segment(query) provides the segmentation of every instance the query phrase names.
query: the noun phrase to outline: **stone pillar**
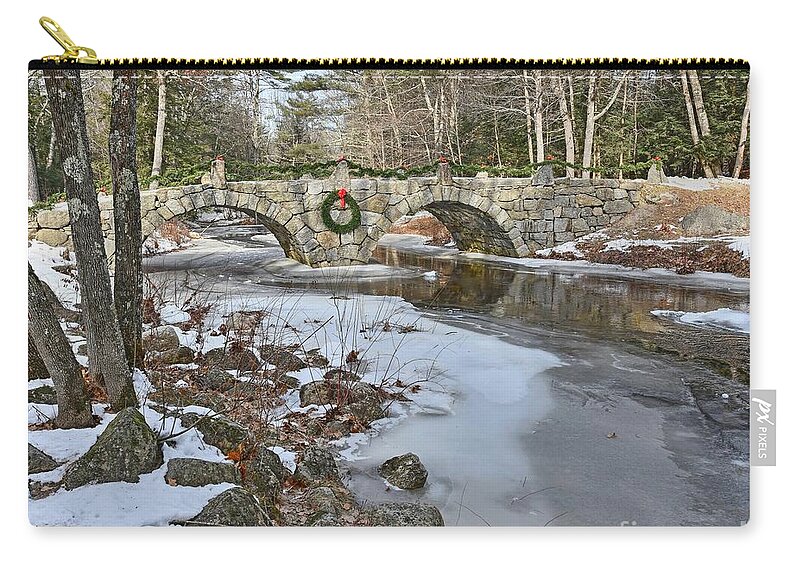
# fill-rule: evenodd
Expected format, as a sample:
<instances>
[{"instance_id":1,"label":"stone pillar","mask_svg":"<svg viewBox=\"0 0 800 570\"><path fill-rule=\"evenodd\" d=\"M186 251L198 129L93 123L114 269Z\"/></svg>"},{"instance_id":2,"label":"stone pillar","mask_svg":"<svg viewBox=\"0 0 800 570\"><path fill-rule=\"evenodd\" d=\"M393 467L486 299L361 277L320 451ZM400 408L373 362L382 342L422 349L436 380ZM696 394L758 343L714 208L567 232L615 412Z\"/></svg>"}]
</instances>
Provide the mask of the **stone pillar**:
<instances>
[{"instance_id":1,"label":"stone pillar","mask_svg":"<svg viewBox=\"0 0 800 570\"><path fill-rule=\"evenodd\" d=\"M553 169L551 164L545 164L538 169L535 175L534 180L534 184L537 185L550 186L554 185L554 178Z\"/></svg>"},{"instance_id":2,"label":"stone pillar","mask_svg":"<svg viewBox=\"0 0 800 570\"><path fill-rule=\"evenodd\" d=\"M439 159L439 163L437 173L437 178L440 185L447 186L452 186L453 182L451 169L448 161L443 157Z\"/></svg>"},{"instance_id":3,"label":"stone pillar","mask_svg":"<svg viewBox=\"0 0 800 570\"><path fill-rule=\"evenodd\" d=\"M647 181L651 183L655 183L659 184L667 182L660 160L656 159L656 162L652 163L648 171Z\"/></svg>"},{"instance_id":4,"label":"stone pillar","mask_svg":"<svg viewBox=\"0 0 800 570\"><path fill-rule=\"evenodd\" d=\"M349 167L347 161L341 156L330 178L333 183L336 190L343 188L349 191L350 187L350 182Z\"/></svg>"},{"instance_id":5,"label":"stone pillar","mask_svg":"<svg viewBox=\"0 0 800 570\"><path fill-rule=\"evenodd\" d=\"M225 189L227 185L225 173L225 161L223 156L218 156L212 161L211 165L210 182L212 187L216 189Z\"/></svg>"}]
</instances>

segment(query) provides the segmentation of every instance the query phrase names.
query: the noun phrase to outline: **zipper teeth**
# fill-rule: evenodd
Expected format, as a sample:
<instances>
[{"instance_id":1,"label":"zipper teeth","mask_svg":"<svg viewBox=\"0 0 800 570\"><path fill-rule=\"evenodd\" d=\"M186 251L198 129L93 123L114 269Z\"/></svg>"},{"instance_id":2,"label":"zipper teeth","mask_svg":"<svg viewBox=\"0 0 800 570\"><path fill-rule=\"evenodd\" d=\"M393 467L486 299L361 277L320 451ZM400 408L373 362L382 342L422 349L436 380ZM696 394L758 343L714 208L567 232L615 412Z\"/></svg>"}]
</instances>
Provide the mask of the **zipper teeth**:
<instances>
[{"instance_id":1,"label":"zipper teeth","mask_svg":"<svg viewBox=\"0 0 800 570\"><path fill-rule=\"evenodd\" d=\"M573 58L551 59L485 58L400 59L395 58L238 58L195 59L177 58L127 58L99 59L99 67L142 67L223 68L270 67L281 68L360 68L383 67L448 68L517 68L521 67L546 68L640 68L644 69L683 68L738 68L749 67L747 60L730 58L672 58L650 59L624 58ZM95 67L90 64L78 64L66 62L44 62L40 60L31 62L34 67L53 65L74 65Z\"/></svg>"}]
</instances>

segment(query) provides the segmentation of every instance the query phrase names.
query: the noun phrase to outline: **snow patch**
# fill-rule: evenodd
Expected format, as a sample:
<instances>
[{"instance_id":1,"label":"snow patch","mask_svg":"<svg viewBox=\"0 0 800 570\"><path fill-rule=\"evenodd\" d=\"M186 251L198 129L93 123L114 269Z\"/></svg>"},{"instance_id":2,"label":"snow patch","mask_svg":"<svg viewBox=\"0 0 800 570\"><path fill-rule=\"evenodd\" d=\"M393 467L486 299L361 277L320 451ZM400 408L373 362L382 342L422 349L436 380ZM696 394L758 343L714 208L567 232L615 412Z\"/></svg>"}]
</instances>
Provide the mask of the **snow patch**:
<instances>
[{"instance_id":1,"label":"snow patch","mask_svg":"<svg viewBox=\"0 0 800 570\"><path fill-rule=\"evenodd\" d=\"M690 312L663 310L654 310L650 313L656 316L668 318L680 323L698 326L707 326L750 334L750 315L748 312L733 310L729 308L721 308L716 310L705 312Z\"/></svg>"}]
</instances>

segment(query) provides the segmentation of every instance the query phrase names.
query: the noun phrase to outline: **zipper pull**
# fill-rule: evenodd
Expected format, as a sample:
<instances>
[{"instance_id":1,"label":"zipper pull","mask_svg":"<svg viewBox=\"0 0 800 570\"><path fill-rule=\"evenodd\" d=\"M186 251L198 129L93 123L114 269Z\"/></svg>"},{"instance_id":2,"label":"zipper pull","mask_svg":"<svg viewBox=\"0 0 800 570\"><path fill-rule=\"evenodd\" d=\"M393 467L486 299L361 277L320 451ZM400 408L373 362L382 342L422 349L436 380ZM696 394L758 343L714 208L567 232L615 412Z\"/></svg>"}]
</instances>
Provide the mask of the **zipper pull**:
<instances>
[{"instance_id":1,"label":"zipper pull","mask_svg":"<svg viewBox=\"0 0 800 570\"><path fill-rule=\"evenodd\" d=\"M56 55L46 56L41 59L44 61L49 61L74 63L95 64L99 63L96 53L93 49L76 45L59 24L49 17L41 17L38 22L48 33L64 50L63 55Z\"/></svg>"}]
</instances>

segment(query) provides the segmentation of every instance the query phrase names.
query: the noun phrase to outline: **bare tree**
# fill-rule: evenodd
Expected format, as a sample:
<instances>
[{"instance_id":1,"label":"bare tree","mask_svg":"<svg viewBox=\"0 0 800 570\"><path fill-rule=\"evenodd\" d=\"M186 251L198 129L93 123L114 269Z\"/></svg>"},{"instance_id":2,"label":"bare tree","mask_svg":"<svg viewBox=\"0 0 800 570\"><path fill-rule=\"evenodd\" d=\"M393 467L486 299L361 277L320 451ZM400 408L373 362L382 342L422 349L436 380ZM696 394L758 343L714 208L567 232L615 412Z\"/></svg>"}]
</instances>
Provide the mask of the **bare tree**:
<instances>
[{"instance_id":1,"label":"bare tree","mask_svg":"<svg viewBox=\"0 0 800 570\"><path fill-rule=\"evenodd\" d=\"M746 99L742 117L740 134L734 170L732 174L733 178L739 178L743 167L745 151L749 128L750 108L750 84L748 79L746 91Z\"/></svg>"},{"instance_id":2,"label":"bare tree","mask_svg":"<svg viewBox=\"0 0 800 570\"><path fill-rule=\"evenodd\" d=\"M130 371L126 359L122 336L115 313L98 206L89 154L80 73L72 68L43 71L46 89L51 106L58 153L61 157L65 191L67 198L81 294L91 372L106 386L112 408L118 410L137 403Z\"/></svg>"},{"instance_id":3,"label":"bare tree","mask_svg":"<svg viewBox=\"0 0 800 570\"><path fill-rule=\"evenodd\" d=\"M680 71L681 81L685 104L687 112L690 132L693 144L696 148L700 143L700 138L697 125L694 106L690 90L686 71ZM705 159L701 156L699 159L703 170L706 177L713 178L713 172Z\"/></svg>"},{"instance_id":4,"label":"bare tree","mask_svg":"<svg viewBox=\"0 0 800 570\"><path fill-rule=\"evenodd\" d=\"M41 283L35 274L30 264L28 264L28 299L29 339L33 340L36 351L43 362L54 383L58 406L58 413L55 419L56 426L60 428L83 428L93 425L90 403L80 367L75 359L71 346L64 333L46 296Z\"/></svg>"},{"instance_id":5,"label":"bare tree","mask_svg":"<svg viewBox=\"0 0 800 570\"><path fill-rule=\"evenodd\" d=\"M109 150L113 190L115 243L114 301L129 367L141 367L143 361L142 338L142 319L143 285L141 251L142 236L140 199L136 165L136 81L135 72L131 70L115 70L113 75L109 142Z\"/></svg>"},{"instance_id":6,"label":"bare tree","mask_svg":"<svg viewBox=\"0 0 800 570\"><path fill-rule=\"evenodd\" d=\"M565 143L565 159L567 163L574 164L575 160L574 118L571 110L568 106L566 94L561 77L556 77L553 81L559 103L559 108L563 124ZM574 177L574 168L570 166L566 166L566 175L571 178Z\"/></svg>"},{"instance_id":7,"label":"bare tree","mask_svg":"<svg viewBox=\"0 0 800 570\"><path fill-rule=\"evenodd\" d=\"M152 181L150 183L150 189L154 189L159 187L159 178L162 172L163 152L166 118L166 70L157 70L158 98L156 128L154 142L153 162L151 172Z\"/></svg>"},{"instance_id":8,"label":"bare tree","mask_svg":"<svg viewBox=\"0 0 800 570\"><path fill-rule=\"evenodd\" d=\"M586 122L584 141L583 156L582 167L583 165L582 177L587 179L591 177L591 173L588 169L591 165L594 146L595 125L609 110L616 100L626 76L625 72L619 80L616 87L609 99L606 105L599 113L595 113L597 92L596 80L597 80L596 72L592 70L589 75L588 82Z\"/></svg>"},{"instance_id":9,"label":"bare tree","mask_svg":"<svg viewBox=\"0 0 800 570\"><path fill-rule=\"evenodd\" d=\"M688 70L687 74L691 88L692 97L699 127L700 135L700 140L710 136L710 125L703 98L701 86L698 75L697 70ZM718 175L720 170L719 165L712 161L706 159L704 169L707 177L713 177Z\"/></svg>"},{"instance_id":10,"label":"bare tree","mask_svg":"<svg viewBox=\"0 0 800 570\"><path fill-rule=\"evenodd\" d=\"M28 148L28 199L33 202L36 202L42 199L39 183L35 155L35 151L29 143Z\"/></svg>"}]
</instances>

